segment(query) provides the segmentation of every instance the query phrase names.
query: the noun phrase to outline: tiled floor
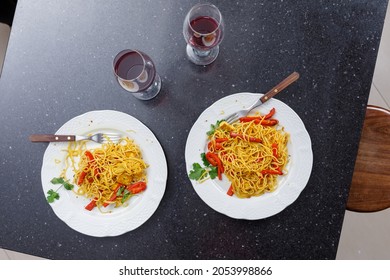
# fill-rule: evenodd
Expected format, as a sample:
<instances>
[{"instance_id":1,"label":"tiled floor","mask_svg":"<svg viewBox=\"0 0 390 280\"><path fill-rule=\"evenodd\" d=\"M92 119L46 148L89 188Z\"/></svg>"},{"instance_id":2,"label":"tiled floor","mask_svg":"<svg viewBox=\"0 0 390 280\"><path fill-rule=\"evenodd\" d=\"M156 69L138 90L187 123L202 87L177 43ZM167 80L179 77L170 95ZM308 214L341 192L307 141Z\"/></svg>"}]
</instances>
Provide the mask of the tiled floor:
<instances>
[{"instance_id":1,"label":"tiled floor","mask_svg":"<svg viewBox=\"0 0 390 280\"><path fill-rule=\"evenodd\" d=\"M337 259L390 259L390 209L382 211L368 214L356 213L348 211L346 213L337 255ZM388 9L380 47L369 100L369 104L375 105L390 109L390 85L387 81L390 76L390 4ZM0 260L18 260L41 259L41 258L16 252L5 250L0 248ZM0 32L0 43L8 41L8 32ZM0 54L3 50L5 44L0 44ZM0 56L0 70L1 68L1 54Z\"/></svg>"}]
</instances>

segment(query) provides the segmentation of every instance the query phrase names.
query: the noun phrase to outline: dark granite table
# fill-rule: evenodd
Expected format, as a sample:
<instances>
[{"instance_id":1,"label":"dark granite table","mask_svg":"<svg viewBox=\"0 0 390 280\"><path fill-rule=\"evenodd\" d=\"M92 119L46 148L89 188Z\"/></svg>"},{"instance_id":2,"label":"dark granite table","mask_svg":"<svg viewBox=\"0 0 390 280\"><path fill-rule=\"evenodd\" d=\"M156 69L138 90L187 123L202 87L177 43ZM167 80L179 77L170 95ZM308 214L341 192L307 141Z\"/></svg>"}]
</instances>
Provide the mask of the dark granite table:
<instances>
[{"instance_id":1,"label":"dark granite table","mask_svg":"<svg viewBox=\"0 0 390 280\"><path fill-rule=\"evenodd\" d=\"M0 247L52 259L335 259L364 115L369 92L387 4L387 0L281 1L213 1L220 9L226 21L226 34L217 61L208 67L195 66L186 59L182 23L186 13L197 1L33 1L19 0L0 84L0 200ZM214 211L199 198L187 177L184 156L185 144L189 130L201 112L217 100L227 95L242 91L265 92L295 69L301 74L300 80L277 97L296 111L303 121L311 137L314 161L311 177L305 189L294 203L275 216L257 221L235 220ZM47 145L29 143L28 136L33 133L53 133L66 121L86 111L108 109L125 112L143 121L155 134L165 151L169 172L166 191L158 209L146 223L134 231L113 238L96 238L83 235L66 226L53 212L42 191L40 174L43 155ZM137 100L118 85L112 72L112 60L116 53L124 48L139 48L152 57L163 80L162 91L158 97L147 102Z\"/></svg>"}]
</instances>

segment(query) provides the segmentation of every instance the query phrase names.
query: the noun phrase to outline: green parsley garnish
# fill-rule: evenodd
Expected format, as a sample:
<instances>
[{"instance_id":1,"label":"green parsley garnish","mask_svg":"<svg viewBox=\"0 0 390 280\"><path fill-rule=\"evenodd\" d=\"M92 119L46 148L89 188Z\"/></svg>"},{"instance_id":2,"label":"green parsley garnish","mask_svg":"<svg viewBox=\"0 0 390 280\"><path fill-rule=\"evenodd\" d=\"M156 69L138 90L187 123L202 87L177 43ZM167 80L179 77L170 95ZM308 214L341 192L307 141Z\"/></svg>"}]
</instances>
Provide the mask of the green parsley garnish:
<instances>
[{"instance_id":1,"label":"green parsley garnish","mask_svg":"<svg viewBox=\"0 0 390 280\"><path fill-rule=\"evenodd\" d=\"M225 120L217 120L216 124L214 125L215 124L211 124L211 126L209 127L211 127L210 131L207 132L207 135L210 136L214 134L215 130L219 127L220 123L224 121Z\"/></svg>"},{"instance_id":2,"label":"green parsley garnish","mask_svg":"<svg viewBox=\"0 0 390 280\"><path fill-rule=\"evenodd\" d=\"M213 179L217 177L218 173L217 167L213 166L210 166L209 175L211 179Z\"/></svg>"},{"instance_id":3,"label":"green parsley garnish","mask_svg":"<svg viewBox=\"0 0 390 280\"><path fill-rule=\"evenodd\" d=\"M211 165L207 160L205 156L205 153L202 153L201 156L203 163L204 167L202 167L199 163L195 163L193 164L193 168L194 169L190 170L189 177L190 179L202 182L208 178L212 179L216 178L218 173L217 168L217 167Z\"/></svg>"},{"instance_id":4,"label":"green parsley garnish","mask_svg":"<svg viewBox=\"0 0 390 280\"><path fill-rule=\"evenodd\" d=\"M46 193L48 194L47 199L48 203L52 203L60 198L58 191L61 187L63 187L68 190L72 190L74 187L74 185L64 180L64 178L60 177L56 178L53 178L50 182L55 185L59 184L62 185L58 187L56 191L55 191L52 189L51 189Z\"/></svg>"},{"instance_id":5,"label":"green parsley garnish","mask_svg":"<svg viewBox=\"0 0 390 280\"><path fill-rule=\"evenodd\" d=\"M50 182L53 184L62 184L66 181L61 177L57 177L59 178L53 178Z\"/></svg>"},{"instance_id":6,"label":"green parsley garnish","mask_svg":"<svg viewBox=\"0 0 390 280\"><path fill-rule=\"evenodd\" d=\"M53 203L56 198L58 200L60 198L59 194L55 191L51 189L46 193L48 194L47 199L47 200L49 203Z\"/></svg>"},{"instance_id":7,"label":"green parsley garnish","mask_svg":"<svg viewBox=\"0 0 390 280\"><path fill-rule=\"evenodd\" d=\"M209 167L210 165L210 164L206 158L206 154L204 153L201 154L202 161L204 165L204 166Z\"/></svg>"},{"instance_id":8,"label":"green parsley garnish","mask_svg":"<svg viewBox=\"0 0 390 280\"><path fill-rule=\"evenodd\" d=\"M189 178L195 180L200 180L203 176L204 178L205 173L207 173L207 171L204 167L203 169L199 163L194 163L193 166L193 170L190 171Z\"/></svg>"}]
</instances>

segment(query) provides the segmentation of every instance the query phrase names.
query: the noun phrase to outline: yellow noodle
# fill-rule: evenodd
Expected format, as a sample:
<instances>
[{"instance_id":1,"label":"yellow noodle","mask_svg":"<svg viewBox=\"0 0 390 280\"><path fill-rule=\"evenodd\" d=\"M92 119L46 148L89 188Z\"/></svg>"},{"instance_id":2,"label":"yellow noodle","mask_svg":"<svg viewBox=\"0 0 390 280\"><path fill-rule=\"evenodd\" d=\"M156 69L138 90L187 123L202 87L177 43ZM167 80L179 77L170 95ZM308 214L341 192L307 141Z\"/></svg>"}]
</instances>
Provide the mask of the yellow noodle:
<instances>
[{"instance_id":1,"label":"yellow noodle","mask_svg":"<svg viewBox=\"0 0 390 280\"><path fill-rule=\"evenodd\" d=\"M277 177L280 175L272 174L265 174L265 170L280 171L286 173L285 167L288 161L287 143L289 139L289 135L283 129L276 126L265 126L256 124L253 121L249 122L236 122L231 126L221 125L210 137L210 141L212 142L219 138L226 138L228 141L221 142L223 149L217 149L211 144L210 151L216 153L221 160L224 168L224 173L232 184L234 193L237 197L244 198L261 195L267 192L271 192L275 190L277 185ZM258 143L249 141L249 137L260 138L262 142ZM231 137L230 132L243 135L243 139L238 137ZM273 153L273 144L277 144L277 156L275 157Z\"/></svg>"},{"instance_id":2,"label":"yellow noodle","mask_svg":"<svg viewBox=\"0 0 390 280\"><path fill-rule=\"evenodd\" d=\"M101 145L101 147L89 150L93 156L92 162L84 153L87 151L86 142L72 142L68 145L65 170L62 173L62 177L66 178L65 175L68 168L71 167L74 173L73 182L77 184L82 172L86 173L84 180L77 187L76 194L81 195L96 201L96 205L100 208L104 203L115 203L116 206L125 205L120 196L115 201L110 201L110 199L117 189L118 185L130 185L134 183L142 181L147 183L146 170L148 166L144 161L139 147L131 140L127 138L123 138L119 143L115 143L109 142ZM77 166L75 158L80 158Z\"/></svg>"}]
</instances>

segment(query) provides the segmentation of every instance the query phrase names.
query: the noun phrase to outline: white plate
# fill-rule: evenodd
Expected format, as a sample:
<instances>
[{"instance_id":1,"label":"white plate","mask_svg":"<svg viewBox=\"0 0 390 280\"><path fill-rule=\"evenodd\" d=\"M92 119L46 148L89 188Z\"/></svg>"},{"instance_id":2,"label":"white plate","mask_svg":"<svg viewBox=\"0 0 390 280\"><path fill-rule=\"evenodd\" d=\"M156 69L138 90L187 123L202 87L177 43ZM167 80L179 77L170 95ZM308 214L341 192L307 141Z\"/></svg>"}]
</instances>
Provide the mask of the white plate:
<instances>
[{"instance_id":1,"label":"white plate","mask_svg":"<svg viewBox=\"0 0 390 280\"><path fill-rule=\"evenodd\" d=\"M301 192L305 187L309 179L311 172L313 160L310 137L302 121L296 113L288 106L282 102L276 99L271 99L252 111L251 114L257 111L264 115L268 113L273 107L276 109L275 117L290 135L290 140L288 144L289 163L286 168L289 173L279 177L277 189L273 192L256 197L246 198L242 199L235 196L228 196L226 193L230 185L228 180L224 175L222 181L217 179L211 180L210 179L200 184L193 180L191 182L196 192L206 204L215 210L232 218L253 220L265 218L276 214L280 212L296 200ZM262 94L246 93L237 93L223 98L214 103L201 114L193 126L189 134L186 144L185 154L187 173L188 175L192 167L193 163L197 162L202 165L200 154L204 152L206 147L207 137L206 132L210 130L210 125L241 109L249 107L251 105L262 96Z\"/></svg>"},{"instance_id":2,"label":"white plate","mask_svg":"<svg viewBox=\"0 0 390 280\"><path fill-rule=\"evenodd\" d=\"M106 110L104 111L91 111L70 120L59 129L55 134L72 134L85 135L97 132L117 132L134 140L140 147L144 160L149 166L146 171L148 180L147 189L142 193L131 198L127 207L111 208L111 213L103 214L96 208L89 212L83 208L91 201L84 197L78 196L73 192L63 188L59 189L60 199L50 204L57 216L73 229L84 234L97 237L110 236L116 236L135 229L148 220L158 207L165 191L167 176L167 163L162 147L152 132L136 118L121 112ZM56 190L58 186L50 183L51 178L59 176L64 167L66 154L63 150L67 148L68 143L50 143L44 154L41 176L44 195L50 189ZM99 144L92 142L88 142L86 147L91 148L97 147ZM72 179L73 173L70 167L67 176Z\"/></svg>"}]
</instances>

